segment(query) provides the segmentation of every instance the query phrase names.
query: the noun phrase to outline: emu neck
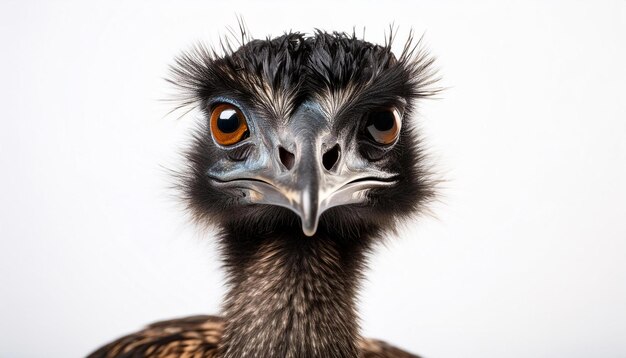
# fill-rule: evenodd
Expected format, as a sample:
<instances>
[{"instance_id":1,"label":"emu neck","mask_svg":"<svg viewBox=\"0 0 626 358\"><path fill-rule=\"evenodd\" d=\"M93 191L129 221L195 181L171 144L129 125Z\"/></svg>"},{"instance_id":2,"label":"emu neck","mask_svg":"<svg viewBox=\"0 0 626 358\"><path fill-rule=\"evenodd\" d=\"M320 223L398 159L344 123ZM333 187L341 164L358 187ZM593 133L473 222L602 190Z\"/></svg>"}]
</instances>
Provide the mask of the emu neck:
<instances>
[{"instance_id":1,"label":"emu neck","mask_svg":"<svg viewBox=\"0 0 626 358\"><path fill-rule=\"evenodd\" d=\"M357 357L358 326L355 305L355 296L364 263L365 240L342 240L321 234L311 237L296 233L249 235L227 233L223 240L230 288L225 304L226 325L220 351L223 358L242 357Z\"/></svg>"}]
</instances>

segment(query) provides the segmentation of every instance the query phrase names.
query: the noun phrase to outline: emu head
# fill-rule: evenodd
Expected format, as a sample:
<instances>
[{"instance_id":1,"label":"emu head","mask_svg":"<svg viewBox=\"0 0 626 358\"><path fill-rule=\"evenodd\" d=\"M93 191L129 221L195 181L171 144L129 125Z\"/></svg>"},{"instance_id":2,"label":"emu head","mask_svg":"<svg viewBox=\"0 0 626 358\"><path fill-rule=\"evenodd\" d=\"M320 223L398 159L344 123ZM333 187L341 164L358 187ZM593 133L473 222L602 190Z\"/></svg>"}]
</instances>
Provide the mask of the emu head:
<instances>
[{"instance_id":1,"label":"emu head","mask_svg":"<svg viewBox=\"0 0 626 358\"><path fill-rule=\"evenodd\" d=\"M169 80L181 89L183 105L198 105L203 117L187 155L188 167L182 178L182 186L188 205L197 220L224 228L248 229L257 231L272 230L280 226L311 236L318 232L353 234L393 227L397 220L415 213L433 193L413 120L417 101L434 93L432 60L409 40L398 58L391 52L391 41L381 46L358 39L352 34L317 32L311 36L291 32L275 39L249 41L234 51L226 45L222 56L201 46L181 55L172 69L173 77Z\"/></svg>"}]
</instances>

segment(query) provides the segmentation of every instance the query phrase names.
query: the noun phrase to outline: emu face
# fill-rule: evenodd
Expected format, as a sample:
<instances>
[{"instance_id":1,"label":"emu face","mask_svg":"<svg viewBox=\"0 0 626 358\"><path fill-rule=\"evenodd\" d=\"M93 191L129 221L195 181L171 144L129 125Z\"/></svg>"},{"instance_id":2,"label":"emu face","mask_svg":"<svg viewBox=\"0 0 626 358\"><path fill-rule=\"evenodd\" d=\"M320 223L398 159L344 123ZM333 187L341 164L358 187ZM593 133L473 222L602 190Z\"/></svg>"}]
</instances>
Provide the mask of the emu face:
<instances>
[{"instance_id":1,"label":"emu face","mask_svg":"<svg viewBox=\"0 0 626 358\"><path fill-rule=\"evenodd\" d=\"M189 168L183 176L183 188L190 207L197 219L222 226L253 226L257 230L278 226L299 227L304 234L311 237L319 230L349 232L393 226L397 219L415 212L431 192L427 173L424 169L415 130L410 120L417 100L432 93L427 87L433 83L430 59L409 45L398 59L392 53L389 46L378 46L344 34L318 32L310 38L295 32L275 39L251 41L221 57L201 47L178 58L171 81L183 89L183 104L199 104L205 119L196 133L192 149L187 153Z\"/></svg>"}]
</instances>

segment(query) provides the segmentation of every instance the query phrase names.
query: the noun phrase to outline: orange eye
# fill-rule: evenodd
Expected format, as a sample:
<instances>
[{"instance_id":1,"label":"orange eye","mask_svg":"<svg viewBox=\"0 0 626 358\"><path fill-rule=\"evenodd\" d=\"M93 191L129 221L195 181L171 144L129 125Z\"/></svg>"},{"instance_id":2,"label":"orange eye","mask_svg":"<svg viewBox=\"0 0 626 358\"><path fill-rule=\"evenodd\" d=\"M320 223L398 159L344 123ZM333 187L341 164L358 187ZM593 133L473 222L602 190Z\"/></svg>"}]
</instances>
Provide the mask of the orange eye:
<instances>
[{"instance_id":1,"label":"orange eye","mask_svg":"<svg viewBox=\"0 0 626 358\"><path fill-rule=\"evenodd\" d=\"M245 117L237 107L231 104L223 103L214 107L211 113L210 126L212 134L217 143L226 146L235 144L246 138L248 135L248 128Z\"/></svg>"},{"instance_id":2,"label":"orange eye","mask_svg":"<svg viewBox=\"0 0 626 358\"><path fill-rule=\"evenodd\" d=\"M392 143L397 139L400 132L401 124L401 119L400 115L396 109L383 109L373 111L368 114L368 120L366 126L366 131L373 140L380 144L386 145Z\"/></svg>"}]
</instances>

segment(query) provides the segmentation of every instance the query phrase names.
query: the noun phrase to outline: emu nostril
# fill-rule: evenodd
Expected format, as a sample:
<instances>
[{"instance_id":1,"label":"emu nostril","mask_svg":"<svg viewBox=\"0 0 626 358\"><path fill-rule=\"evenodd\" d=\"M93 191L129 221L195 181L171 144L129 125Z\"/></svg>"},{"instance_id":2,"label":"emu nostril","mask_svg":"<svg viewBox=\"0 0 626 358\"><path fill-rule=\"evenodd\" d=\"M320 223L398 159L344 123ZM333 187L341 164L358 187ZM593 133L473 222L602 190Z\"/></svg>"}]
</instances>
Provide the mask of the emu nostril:
<instances>
[{"instance_id":1,"label":"emu nostril","mask_svg":"<svg viewBox=\"0 0 626 358\"><path fill-rule=\"evenodd\" d=\"M323 155L322 159L323 165L327 170L331 170L339 159L340 151L339 145L337 144L334 146Z\"/></svg>"},{"instance_id":2,"label":"emu nostril","mask_svg":"<svg viewBox=\"0 0 626 358\"><path fill-rule=\"evenodd\" d=\"M295 161L295 157L294 154L288 151L282 147L279 147L279 157L281 162L285 167L286 169L291 170L293 166Z\"/></svg>"}]
</instances>

